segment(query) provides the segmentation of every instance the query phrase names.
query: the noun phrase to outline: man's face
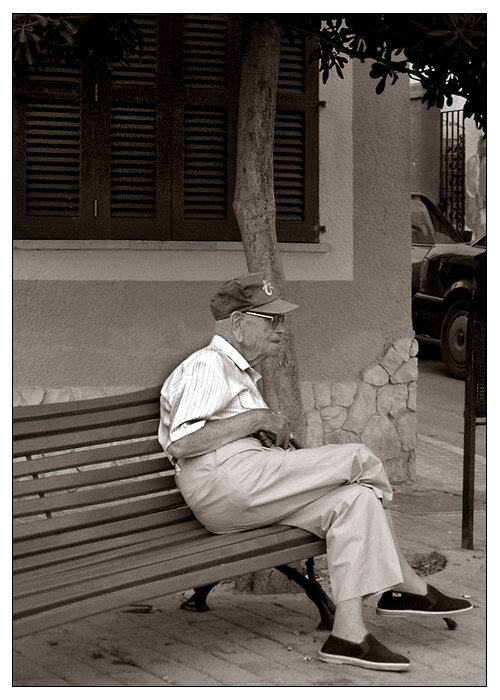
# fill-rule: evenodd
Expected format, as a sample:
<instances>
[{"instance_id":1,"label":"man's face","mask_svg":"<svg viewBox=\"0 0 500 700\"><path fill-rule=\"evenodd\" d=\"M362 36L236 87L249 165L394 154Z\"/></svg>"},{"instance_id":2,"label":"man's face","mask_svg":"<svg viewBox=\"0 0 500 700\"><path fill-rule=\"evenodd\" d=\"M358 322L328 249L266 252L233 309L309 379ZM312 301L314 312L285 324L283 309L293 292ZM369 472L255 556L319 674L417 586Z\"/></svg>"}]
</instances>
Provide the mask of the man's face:
<instances>
[{"instance_id":1,"label":"man's face","mask_svg":"<svg viewBox=\"0 0 500 700\"><path fill-rule=\"evenodd\" d=\"M250 364L255 364L270 356L277 356L279 352L281 341L285 328L281 319L277 326L273 329L272 318L242 313L242 337L241 346L242 354Z\"/></svg>"}]
</instances>

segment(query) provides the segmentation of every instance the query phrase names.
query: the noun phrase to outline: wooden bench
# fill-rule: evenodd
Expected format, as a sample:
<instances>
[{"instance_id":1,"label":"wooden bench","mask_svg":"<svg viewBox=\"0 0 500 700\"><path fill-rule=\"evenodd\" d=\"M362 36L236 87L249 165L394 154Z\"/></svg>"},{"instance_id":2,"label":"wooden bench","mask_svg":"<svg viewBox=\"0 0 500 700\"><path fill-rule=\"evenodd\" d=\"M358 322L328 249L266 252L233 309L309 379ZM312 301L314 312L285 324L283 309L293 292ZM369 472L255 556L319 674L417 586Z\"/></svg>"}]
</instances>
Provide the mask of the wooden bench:
<instances>
[{"instance_id":1,"label":"wooden bench","mask_svg":"<svg viewBox=\"0 0 500 700\"><path fill-rule=\"evenodd\" d=\"M314 577L313 558L326 552L324 541L301 529L277 525L225 535L210 534L195 518L175 485L173 467L156 439L159 416L159 388L110 397L14 409L13 601L14 635L18 637L123 606L140 603L167 594L194 588L196 593L181 607L193 610L206 610L206 596L216 582L274 566L301 585L316 605L321 615L320 628L331 627L334 607ZM307 577L287 565L307 558Z\"/></svg>"}]
</instances>

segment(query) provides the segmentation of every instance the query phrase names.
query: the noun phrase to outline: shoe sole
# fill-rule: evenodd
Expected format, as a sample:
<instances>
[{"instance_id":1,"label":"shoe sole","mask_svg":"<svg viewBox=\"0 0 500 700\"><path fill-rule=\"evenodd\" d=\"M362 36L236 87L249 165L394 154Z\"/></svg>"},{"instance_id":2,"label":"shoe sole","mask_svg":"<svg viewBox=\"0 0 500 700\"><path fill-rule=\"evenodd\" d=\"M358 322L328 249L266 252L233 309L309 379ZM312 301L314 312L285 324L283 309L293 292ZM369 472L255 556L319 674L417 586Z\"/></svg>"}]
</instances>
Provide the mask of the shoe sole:
<instances>
[{"instance_id":1,"label":"shoe sole","mask_svg":"<svg viewBox=\"0 0 500 700\"><path fill-rule=\"evenodd\" d=\"M469 611L473 609L473 606L462 608L463 609L444 611L429 611L407 610L396 610L376 609L376 614L384 616L398 617L411 615L424 616L433 616L446 617Z\"/></svg>"},{"instance_id":2,"label":"shoe sole","mask_svg":"<svg viewBox=\"0 0 500 700\"><path fill-rule=\"evenodd\" d=\"M328 663L344 665L352 665L373 670L394 671L400 672L409 670L410 664L409 663L372 662L367 660L351 657L338 655L336 656L319 651L319 660Z\"/></svg>"}]
</instances>

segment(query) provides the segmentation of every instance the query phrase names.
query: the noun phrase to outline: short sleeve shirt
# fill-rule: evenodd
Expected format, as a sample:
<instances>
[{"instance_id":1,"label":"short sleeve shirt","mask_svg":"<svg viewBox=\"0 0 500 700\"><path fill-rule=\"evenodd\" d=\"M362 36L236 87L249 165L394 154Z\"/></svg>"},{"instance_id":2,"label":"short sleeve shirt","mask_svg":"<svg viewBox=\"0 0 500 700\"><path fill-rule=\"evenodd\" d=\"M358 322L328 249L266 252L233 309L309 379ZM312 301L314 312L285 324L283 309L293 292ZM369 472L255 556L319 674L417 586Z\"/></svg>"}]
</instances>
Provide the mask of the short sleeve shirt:
<instances>
[{"instance_id":1,"label":"short sleeve shirt","mask_svg":"<svg viewBox=\"0 0 500 700\"><path fill-rule=\"evenodd\" d=\"M231 417L248 410L258 408L268 408L257 386L260 374L250 367L246 359L228 342L216 334L209 345L194 353L178 366L165 382L161 390L160 403L160 421L158 433L159 442L164 450L173 442L201 428L209 421Z\"/></svg>"}]
</instances>

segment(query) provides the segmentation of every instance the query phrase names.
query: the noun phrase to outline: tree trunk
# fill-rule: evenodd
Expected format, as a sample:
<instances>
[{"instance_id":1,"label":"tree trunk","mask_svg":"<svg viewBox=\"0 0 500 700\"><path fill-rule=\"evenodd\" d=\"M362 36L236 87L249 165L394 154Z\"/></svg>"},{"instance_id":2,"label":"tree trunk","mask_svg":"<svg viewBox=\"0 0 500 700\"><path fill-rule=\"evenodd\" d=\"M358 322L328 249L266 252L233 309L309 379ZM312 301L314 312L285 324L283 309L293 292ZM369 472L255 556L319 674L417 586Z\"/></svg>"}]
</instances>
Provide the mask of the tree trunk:
<instances>
[{"instance_id":1,"label":"tree trunk","mask_svg":"<svg viewBox=\"0 0 500 700\"><path fill-rule=\"evenodd\" d=\"M283 291L284 277L276 236L276 210L274 196L273 165L275 112L281 41L281 27L276 20L267 19L260 21L246 20L243 27L243 47L240 83L237 150L237 168L234 201L233 206L240 229L249 271L264 270L265 274L279 290ZM270 407L281 410L288 415L294 435L301 441L303 435L304 423L298 371L293 337L287 328L279 358L265 360L261 367L265 398Z\"/></svg>"}]
</instances>

